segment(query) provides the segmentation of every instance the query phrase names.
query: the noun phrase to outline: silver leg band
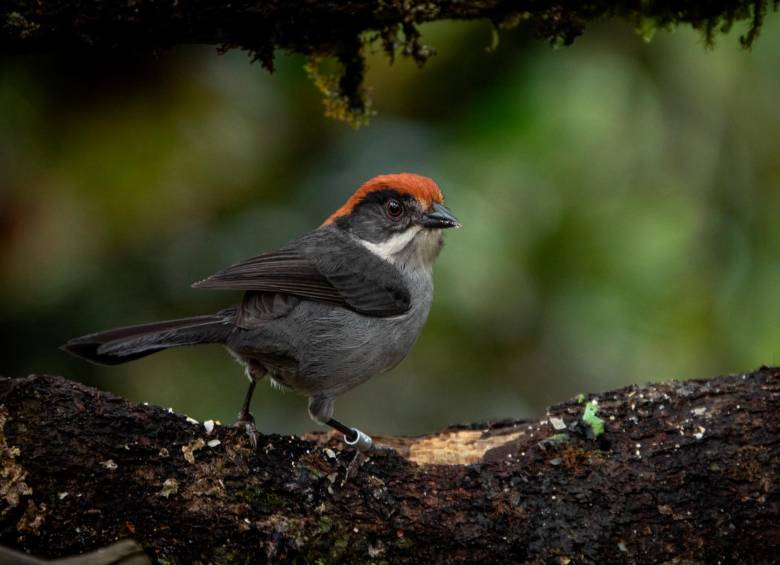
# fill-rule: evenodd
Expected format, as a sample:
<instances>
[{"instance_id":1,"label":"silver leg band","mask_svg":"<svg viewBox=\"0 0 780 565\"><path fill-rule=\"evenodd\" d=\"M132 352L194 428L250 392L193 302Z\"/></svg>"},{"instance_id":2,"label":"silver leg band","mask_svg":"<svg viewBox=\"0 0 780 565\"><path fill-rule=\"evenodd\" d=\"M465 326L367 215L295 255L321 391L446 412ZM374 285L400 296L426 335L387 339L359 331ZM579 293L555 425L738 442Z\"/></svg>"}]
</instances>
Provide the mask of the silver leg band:
<instances>
[{"instance_id":1,"label":"silver leg band","mask_svg":"<svg viewBox=\"0 0 780 565\"><path fill-rule=\"evenodd\" d=\"M355 435L351 441L348 436L344 435L344 441L347 445L355 447L360 451L363 452L370 450L373 446L373 442L370 436L355 428L352 429Z\"/></svg>"}]
</instances>

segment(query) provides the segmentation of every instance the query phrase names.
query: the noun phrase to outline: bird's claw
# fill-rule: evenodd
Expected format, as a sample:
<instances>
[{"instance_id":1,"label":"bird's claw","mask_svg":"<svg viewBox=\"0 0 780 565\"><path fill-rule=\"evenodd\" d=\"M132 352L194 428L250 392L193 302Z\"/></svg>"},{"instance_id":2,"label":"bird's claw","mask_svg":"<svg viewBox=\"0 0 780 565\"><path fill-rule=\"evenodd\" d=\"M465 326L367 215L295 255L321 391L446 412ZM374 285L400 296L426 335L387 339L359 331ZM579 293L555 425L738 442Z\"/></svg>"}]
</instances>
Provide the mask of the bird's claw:
<instances>
[{"instance_id":1,"label":"bird's claw","mask_svg":"<svg viewBox=\"0 0 780 565\"><path fill-rule=\"evenodd\" d=\"M355 455L346 470L344 483L356 475L358 471L367 458L369 452L379 449L379 446L374 445L372 438L363 432L356 428L352 428L352 436L344 434L344 440L345 444L356 449Z\"/></svg>"},{"instance_id":2,"label":"bird's claw","mask_svg":"<svg viewBox=\"0 0 780 565\"><path fill-rule=\"evenodd\" d=\"M346 469L344 478L342 482L342 487L352 478L356 475L358 471L366 460L367 456L365 452L361 451L356 451L354 456L352 460L348 465Z\"/></svg>"},{"instance_id":3,"label":"bird's claw","mask_svg":"<svg viewBox=\"0 0 780 565\"><path fill-rule=\"evenodd\" d=\"M392 453L396 453L394 449L372 443L369 449L364 451L359 449L355 452L354 456L350 463L348 464L342 486L350 479L355 476L364 463L368 460L369 456L385 456Z\"/></svg>"},{"instance_id":4,"label":"bird's claw","mask_svg":"<svg viewBox=\"0 0 780 565\"><path fill-rule=\"evenodd\" d=\"M258 444L257 435L257 430L254 418L250 413L246 412L239 413L239 419L234 426L239 427L243 427L253 449L256 449Z\"/></svg>"}]
</instances>

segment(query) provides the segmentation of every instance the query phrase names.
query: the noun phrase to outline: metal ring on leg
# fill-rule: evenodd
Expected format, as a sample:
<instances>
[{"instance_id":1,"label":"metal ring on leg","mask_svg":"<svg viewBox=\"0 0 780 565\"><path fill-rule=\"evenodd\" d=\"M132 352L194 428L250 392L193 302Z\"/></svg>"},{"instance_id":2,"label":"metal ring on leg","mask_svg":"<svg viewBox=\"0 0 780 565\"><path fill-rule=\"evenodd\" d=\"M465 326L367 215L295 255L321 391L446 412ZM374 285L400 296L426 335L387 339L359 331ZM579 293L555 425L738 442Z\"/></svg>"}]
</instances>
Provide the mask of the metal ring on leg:
<instances>
[{"instance_id":1,"label":"metal ring on leg","mask_svg":"<svg viewBox=\"0 0 780 565\"><path fill-rule=\"evenodd\" d=\"M372 448L373 444L371 437L356 428L351 428L354 435L351 439L346 433L344 436L344 442L348 445L354 447L362 452L368 451Z\"/></svg>"}]
</instances>

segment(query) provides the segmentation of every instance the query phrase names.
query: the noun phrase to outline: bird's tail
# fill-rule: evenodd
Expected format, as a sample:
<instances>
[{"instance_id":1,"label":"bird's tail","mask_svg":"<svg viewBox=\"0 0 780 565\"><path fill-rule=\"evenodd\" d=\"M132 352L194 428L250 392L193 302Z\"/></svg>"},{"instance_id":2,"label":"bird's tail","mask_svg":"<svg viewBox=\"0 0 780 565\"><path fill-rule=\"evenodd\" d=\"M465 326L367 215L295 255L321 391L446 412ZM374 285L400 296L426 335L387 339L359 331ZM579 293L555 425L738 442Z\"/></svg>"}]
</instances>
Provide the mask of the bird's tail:
<instances>
[{"instance_id":1,"label":"bird's tail","mask_svg":"<svg viewBox=\"0 0 780 565\"><path fill-rule=\"evenodd\" d=\"M180 346L213 343L224 343L233 327L231 311L224 311L214 315L202 316L117 328L72 339L61 347L65 351L92 362L107 365L115 365L143 357L162 350Z\"/></svg>"}]
</instances>

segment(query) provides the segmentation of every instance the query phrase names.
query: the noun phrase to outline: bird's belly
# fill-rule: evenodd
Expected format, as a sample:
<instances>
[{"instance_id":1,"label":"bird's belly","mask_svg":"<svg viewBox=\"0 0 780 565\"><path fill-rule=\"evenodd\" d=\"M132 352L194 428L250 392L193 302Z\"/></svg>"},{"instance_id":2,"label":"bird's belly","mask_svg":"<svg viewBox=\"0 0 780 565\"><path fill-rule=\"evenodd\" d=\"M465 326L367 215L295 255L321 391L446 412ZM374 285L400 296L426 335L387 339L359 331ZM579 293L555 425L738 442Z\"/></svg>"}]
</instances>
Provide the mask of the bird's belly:
<instances>
[{"instance_id":1,"label":"bird's belly","mask_svg":"<svg viewBox=\"0 0 780 565\"><path fill-rule=\"evenodd\" d=\"M277 320L243 337L242 355L254 350L253 356L265 364L277 382L299 393L309 395L338 395L395 366L404 359L414 344L425 322L428 308L412 309L404 315L387 318L367 317L349 310L320 304L309 303L283 319ZM263 351L277 353L283 351L296 362L276 364L273 359L263 361Z\"/></svg>"},{"instance_id":2,"label":"bird's belly","mask_svg":"<svg viewBox=\"0 0 780 565\"><path fill-rule=\"evenodd\" d=\"M328 326L320 331L316 328L307 333L308 340L301 344L298 357L300 364L298 386L307 394L340 394L394 367L402 361L411 349L421 329L414 319L392 318L367 318L348 311L349 321Z\"/></svg>"}]
</instances>

